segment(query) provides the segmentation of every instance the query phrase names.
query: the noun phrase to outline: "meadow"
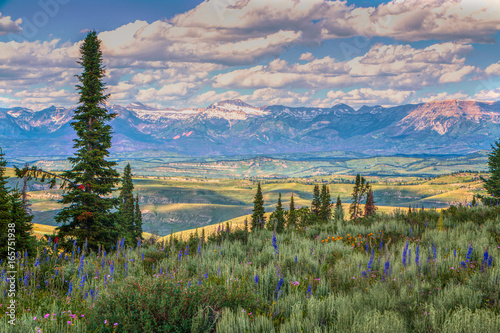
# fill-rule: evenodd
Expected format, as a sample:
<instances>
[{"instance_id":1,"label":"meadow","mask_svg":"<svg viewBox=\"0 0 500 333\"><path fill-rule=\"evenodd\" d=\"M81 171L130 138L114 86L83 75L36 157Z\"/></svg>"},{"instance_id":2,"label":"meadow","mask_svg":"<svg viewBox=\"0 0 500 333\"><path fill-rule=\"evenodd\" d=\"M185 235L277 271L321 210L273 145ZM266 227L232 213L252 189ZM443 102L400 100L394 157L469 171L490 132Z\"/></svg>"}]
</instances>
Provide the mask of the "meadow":
<instances>
[{"instance_id":1,"label":"meadow","mask_svg":"<svg viewBox=\"0 0 500 333\"><path fill-rule=\"evenodd\" d=\"M498 266L500 251L500 233L499 208L458 206L444 210L442 220L437 210L398 211L352 222L334 218L327 223L287 228L284 233L276 234L266 229L249 232L244 229L229 229L223 225L203 238L200 232L184 240L171 236L158 241L147 240L132 248L124 248L119 240L113 250L108 253L102 251L90 252L84 248L59 250L53 240L42 242L35 257L28 257L19 252L15 260L17 288L16 326L8 325L6 263L0 264L1 332L257 332L498 332L500 328L500 270Z\"/></svg>"},{"instance_id":2,"label":"meadow","mask_svg":"<svg viewBox=\"0 0 500 333\"><path fill-rule=\"evenodd\" d=\"M349 175L328 175L296 178L274 179L236 179L220 178L137 176L133 178L134 192L138 194L144 222L142 230L161 236L165 236L171 233L194 229L235 220L252 213L253 199L258 180L262 182L266 212L274 211L279 193L281 193L284 206L288 207L290 198L293 193L297 206L310 206L314 184L328 184L333 200L339 196L344 203L350 202L354 177ZM428 177L406 176L366 176L374 191L376 205L386 212L399 208L418 207L433 208L445 208L451 205L466 204L472 200L472 196L482 192L482 183L478 177L485 173L458 173ZM54 217L63 206L57 202L62 198L62 189L48 189L48 185L30 181L29 197L34 215L34 221L37 225L56 226ZM15 187L19 180L15 178L9 178L9 186ZM12 170L8 168L8 175L13 176Z\"/></svg>"}]
</instances>

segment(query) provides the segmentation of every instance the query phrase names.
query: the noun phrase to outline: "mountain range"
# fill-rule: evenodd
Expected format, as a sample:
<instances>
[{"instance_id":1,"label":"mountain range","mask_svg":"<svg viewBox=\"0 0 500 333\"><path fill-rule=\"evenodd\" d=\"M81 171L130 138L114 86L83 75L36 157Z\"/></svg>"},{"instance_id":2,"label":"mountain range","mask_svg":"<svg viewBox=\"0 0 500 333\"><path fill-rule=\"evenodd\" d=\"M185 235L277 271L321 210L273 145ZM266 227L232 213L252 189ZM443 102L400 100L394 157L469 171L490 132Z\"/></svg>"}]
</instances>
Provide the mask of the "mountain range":
<instances>
[{"instance_id":1,"label":"mountain range","mask_svg":"<svg viewBox=\"0 0 500 333\"><path fill-rule=\"evenodd\" d=\"M293 153L306 153L324 151L348 151L376 155L415 154L465 154L488 148L500 135L500 102L484 102L449 100L389 107L375 106L364 106L356 110L344 103L328 108L273 106L255 107L240 100L224 100L204 108L158 109L139 103L132 103L126 106L111 105L108 109L118 115L110 124L113 128L113 146L110 152L132 152L150 149L157 149L190 156L218 156ZM51 107L38 111L18 107L10 108L0 108L0 146L8 156L43 156L68 155L73 153L72 141L76 134L70 125L75 108Z\"/></svg>"}]
</instances>

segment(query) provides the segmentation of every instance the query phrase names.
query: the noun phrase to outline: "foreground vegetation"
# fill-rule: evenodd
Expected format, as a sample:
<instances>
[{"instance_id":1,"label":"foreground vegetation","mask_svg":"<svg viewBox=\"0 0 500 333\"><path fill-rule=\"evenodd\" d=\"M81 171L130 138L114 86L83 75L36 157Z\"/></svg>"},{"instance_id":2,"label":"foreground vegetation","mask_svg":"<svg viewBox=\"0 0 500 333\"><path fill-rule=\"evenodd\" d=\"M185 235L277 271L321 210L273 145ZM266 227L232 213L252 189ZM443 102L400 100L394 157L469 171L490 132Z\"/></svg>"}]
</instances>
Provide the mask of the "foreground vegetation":
<instances>
[{"instance_id":1,"label":"foreground vegetation","mask_svg":"<svg viewBox=\"0 0 500 333\"><path fill-rule=\"evenodd\" d=\"M212 332L398 332L496 332L500 330L500 270L497 263L500 253L500 208L482 207L451 207L442 216L436 211L397 212L391 215L381 214L353 223L340 220L285 230L281 235L265 229L250 233L244 230L229 231L224 228L204 239L193 235L187 242L172 238L161 243L145 242L134 248L118 243L111 252L91 251L76 247L71 251L59 251L53 241L41 244L35 257L27 257L19 253L16 259L18 286L17 301L17 326L10 326L6 315L0 315L0 332ZM0 300L2 313L6 313L6 266L3 262L1 270Z\"/></svg>"}]
</instances>

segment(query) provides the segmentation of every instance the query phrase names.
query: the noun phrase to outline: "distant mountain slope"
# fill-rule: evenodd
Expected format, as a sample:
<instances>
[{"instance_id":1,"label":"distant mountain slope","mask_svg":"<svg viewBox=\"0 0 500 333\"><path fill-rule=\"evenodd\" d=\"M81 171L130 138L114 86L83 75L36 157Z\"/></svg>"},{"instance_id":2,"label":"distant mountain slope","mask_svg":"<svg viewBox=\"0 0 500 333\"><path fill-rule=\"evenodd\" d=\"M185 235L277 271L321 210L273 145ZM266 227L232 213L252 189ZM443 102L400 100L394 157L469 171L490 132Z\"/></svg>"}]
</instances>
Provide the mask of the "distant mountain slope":
<instances>
[{"instance_id":1,"label":"distant mountain slope","mask_svg":"<svg viewBox=\"0 0 500 333\"><path fill-rule=\"evenodd\" d=\"M357 110L343 104L325 108L289 107L278 105L263 107L254 107L240 100L224 100L204 108L168 109L158 109L135 102L124 107L115 105L109 109L119 115L111 123L114 133L112 151L131 152L146 149L160 149L192 156L300 153L340 150L379 155L406 154L464 154L490 148L490 144L500 136L500 102L489 103L451 100L385 108L380 106L365 106ZM0 135L1 145L10 156L45 155L68 154L72 152L71 140L75 135L70 125L74 110L52 106L37 112L23 108L0 109Z\"/></svg>"}]
</instances>

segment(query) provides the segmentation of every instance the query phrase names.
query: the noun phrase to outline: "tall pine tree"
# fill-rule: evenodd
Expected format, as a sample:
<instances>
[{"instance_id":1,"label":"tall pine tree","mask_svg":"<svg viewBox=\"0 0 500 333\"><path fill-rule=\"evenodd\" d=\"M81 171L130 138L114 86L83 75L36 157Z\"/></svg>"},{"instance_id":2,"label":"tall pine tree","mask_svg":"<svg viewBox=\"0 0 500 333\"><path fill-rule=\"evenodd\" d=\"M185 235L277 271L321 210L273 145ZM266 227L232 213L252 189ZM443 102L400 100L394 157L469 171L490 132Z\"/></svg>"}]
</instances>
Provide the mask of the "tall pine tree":
<instances>
[{"instance_id":1,"label":"tall pine tree","mask_svg":"<svg viewBox=\"0 0 500 333\"><path fill-rule=\"evenodd\" d=\"M135 213L134 224L135 230L134 237L136 240L139 239L143 239L142 234L143 234L142 223L142 215L139 204L139 199L138 195L136 195L135 206Z\"/></svg>"},{"instance_id":2,"label":"tall pine tree","mask_svg":"<svg viewBox=\"0 0 500 333\"><path fill-rule=\"evenodd\" d=\"M349 211L351 220L356 220L361 214L361 210L360 205L367 191L369 186L368 182L366 182L365 178L357 174L352 194L352 199L353 201L350 206Z\"/></svg>"},{"instance_id":3,"label":"tall pine tree","mask_svg":"<svg viewBox=\"0 0 500 333\"><path fill-rule=\"evenodd\" d=\"M294 199L293 195L292 193L291 197L289 209L287 224L287 228L293 228L296 226L297 222L297 216L295 208Z\"/></svg>"},{"instance_id":4,"label":"tall pine tree","mask_svg":"<svg viewBox=\"0 0 500 333\"><path fill-rule=\"evenodd\" d=\"M120 189L119 201L118 216L117 220L119 228L120 237L124 237L127 245L130 246L134 245L136 243L135 236L135 200L133 194L133 188L131 169L130 164L127 164L124 169L121 190Z\"/></svg>"},{"instance_id":5,"label":"tall pine tree","mask_svg":"<svg viewBox=\"0 0 500 333\"><path fill-rule=\"evenodd\" d=\"M281 200L281 193L279 193L278 201L275 212L273 213L273 217L276 221L276 232L280 233L284 231L285 221L284 217L284 213Z\"/></svg>"},{"instance_id":6,"label":"tall pine tree","mask_svg":"<svg viewBox=\"0 0 500 333\"><path fill-rule=\"evenodd\" d=\"M321 203L320 191L319 186L317 183L314 187L313 194L313 199L311 205L311 212L313 220L317 220L320 219Z\"/></svg>"},{"instance_id":7,"label":"tall pine tree","mask_svg":"<svg viewBox=\"0 0 500 333\"><path fill-rule=\"evenodd\" d=\"M478 197L485 205L490 206L496 205L500 203L500 141L495 141L493 146L491 146L492 150L488 155L488 167L490 175L488 179L481 176L481 180L483 181L483 186L488 195L478 195Z\"/></svg>"},{"instance_id":8,"label":"tall pine tree","mask_svg":"<svg viewBox=\"0 0 500 333\"><path fill-rule=\"evenodd\" d=\"M343 223L344 215L344 214L340 197L340 194L337 199L335 210L335 221L339 223Z\"/></svg>"},{"instance_id":9,"label":"tall pine tree","mask_svg":"<svg viewBox=\"0 0 500 333\"><path fill-rule=\"evenodd\" d=\"M369 216L373 214L374 214L377 209L377 208L375 205L373 191L371 187L370 188L368 192L367 198L365 206L364 216Z\"/></svg>"},{"instance_id":10,"label":"tall pine tree","mask_svg":"<svg viewBox=\"0 0 500 333\"><path fill-rule=\"evenodd\" d=\"M14 189L11 194L12 219L11 221L15 226L15 235L16 243L15 245L16 251L24 252L26 250L29 254L33 254L36 250L35 251L36 242L35 237L32 232L33 227L32 222L33 216L27 212L23 206L22 195L20 191L16 189Z\"/></svg>"},{"instance_id":11,"label":"tall pine tree","mask_svg":"<svg viewBox=\"0 0 500 333\"><path fill-rule=\"evenodd\" d=\"M26 250L30 253L34 252L35 244L35 239L32 233L32 226L31 222L34 217L24 207L21 193L18 189L11 190L7 187L6 166L7 162L4 158L3 150L0 147L0 232L3 237L0 237L0 257L4 258L9 251L9 232L14 235L15 243L11 246L15 251L23 252Z\"/></svg>"},{"instance_id":12,"label":"tall pine tree","mask_svg":"<svg viewBox=\"0 0 500 333\"><path fill-rule=\"evenodd\" d=\"M6 168L7 162L4 158L3 150L0 147L0 233L3 237L0 237L0 258L5 258L8 251L8 236L9 223L11 223L12 217L11 213L12 209L12 203L7 185Z\"/></svg>"},{"instance_id":13,"label":"tall pine tree","mask_svg":"<svg viewBox=\"0 0 500 333\"><path fill-rule=\"evenodd\" d=\"M331 216L331 198L328 186L327 185L323 185L321 190L320 199L321 203L320 206L320 219L324 222L328 222Z\"/></svg>"},{"instance_id":14,"label":"tall pine tree","mask_svg":"<svg viewBox=\"0 0 500 333\"><path fill-rule=\"evenodd\" d=\"M103 79L105 73L102 63L102 52L100 48L101 41L97 38L96 31L88 33L80 49L81 55L79 63L83 68L83 73L77 77L81 84L76 86L80 94L79 105L75 112L74 120L71 124L77 134L73 148L77 150L74 157L68 158L73 168L63 173L62 177L71 180L74 186L67 187L60 203L67 205L56 215L55 220L63 225L58 228L60 237L75 238L79 244L83 244L87 239L89 248L97 249L99 244L110 248L117 238L118 234L114 215L110 211L118 205L118 199L109 197L114 190L114 186L119 182L119 174L114 168L117 163L104 160L109 156L109 150L111 146L112 131L111 126L105 124L115 118L117 114L108 112L104 105L109 96L104 94L105 86Z\"/></svg>"},{"instance_id":15,"label":"tall pine tree","mask_svg":"<svg viewBox=\"0 0 500 333\"><path fill-rule=\"evenodd\" d=\"M263 195L262 193L261 186L260 182L259 181L256 194L254 200L254 207L252 216L251 227L251 231L255 231L254 230L263 228L263 226L265 222L265 215Z\"/></svg>"}]
</instances>

